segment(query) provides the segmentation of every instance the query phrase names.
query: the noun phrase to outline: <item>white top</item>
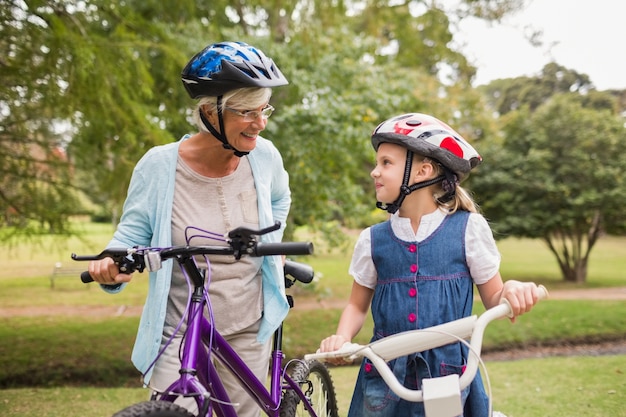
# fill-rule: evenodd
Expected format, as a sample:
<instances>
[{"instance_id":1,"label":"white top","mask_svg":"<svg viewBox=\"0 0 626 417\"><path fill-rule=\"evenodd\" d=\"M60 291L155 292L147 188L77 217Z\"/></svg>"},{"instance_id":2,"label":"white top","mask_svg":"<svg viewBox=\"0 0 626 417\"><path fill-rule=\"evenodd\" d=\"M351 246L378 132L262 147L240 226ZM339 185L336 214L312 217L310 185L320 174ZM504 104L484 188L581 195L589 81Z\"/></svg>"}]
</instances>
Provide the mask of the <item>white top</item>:
<instances>
[{"instance_id":1,"label":"white top","mask_svg":"<svg viewBox=\"0 0 626 417\"><path fill-rule=\"evenodd\" d=\"M195 172L179 156L178 161L175 193L172 211L172 241L174 245L187 245L185 233L187 226L194 226L224 235L235 227L242 226L258 230L259 222L257 196L250 165L247 157L242 157L234 173L218 178L205 177ZM250 326L261 318L263 309L261 269L262 257L243 256L239 261L233 255L209 255L211 267L209 276L211 280L209 291L215 325L222 335L231 335ZM177 266L173 268L165 327L165 335L177 326L185 310L189 293L189 289L181 269ZM198 236L199 232L191 232L195 236L189 244L196 245L227 245L216 241ZM196 257L197 266L206 269L206 263L202 257Z\"/></svg>"},{"instance_id":2,"label":"white top","mask_svg":"<svg viewBox=\"0 0 626 417\"><path fill-rule=\"evenodd\" d=\"M499 271L501 257L494 240L492 231L484 217L477 213L470 213L465 234L466 260L474 283L478 285L486 283ZM377 280L377 275L371 255L371 243L370 226L362 231L356 243L351 263L349 269L349 273L357 283L371 289L375 288ZM421 242L431 235L441 224L447 214L442 209L437 209L432 213L422 216L417 232L413 232L409 218L401 217L396 213L391 216L390 221L393 232L399 239L410 242L414 241Z\"/></svg>"}]
</instances>

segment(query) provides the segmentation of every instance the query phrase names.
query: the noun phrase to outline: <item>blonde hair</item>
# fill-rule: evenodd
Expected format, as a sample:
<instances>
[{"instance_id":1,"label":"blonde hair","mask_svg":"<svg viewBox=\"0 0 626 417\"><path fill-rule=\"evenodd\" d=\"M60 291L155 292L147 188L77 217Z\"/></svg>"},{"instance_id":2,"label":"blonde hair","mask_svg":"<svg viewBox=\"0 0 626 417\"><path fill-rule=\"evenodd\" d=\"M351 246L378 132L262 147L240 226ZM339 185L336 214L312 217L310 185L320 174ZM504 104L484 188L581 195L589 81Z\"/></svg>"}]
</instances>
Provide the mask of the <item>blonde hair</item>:
<instances>
[{"instance_id":1,"label":"blonde hair","mask_svg":"<svg viewBox=\"0 0 626 417\"><path fill-rule=\"evenodd\" d=\"M446 202L443 202L439 199L446 194L441 183L439 183L432 186L434 190L433 193L433 197L437 205L450 213L453 213L460 209L466 211L475 213L479 212L479 208L467 190L466 190L457 183L455 195L451 200ZM444 168L440 163L433 159L416 154L415 156L419 162L430 162L434 168L435 176L436 177L444 174Z\"/></svg>"},{"instance_id":2,"label":"blonde hair","mask_svg":"<svg viewBox=\"0 0 626 417\"><path fill-rule=\"evenodd\" d=\"M222 109L227 106L239 109L255 109L269 102L273 91L269 88L261 87L247 87L229 91L223 95L221 104ZM199 99L193 112L192 116L195 123L201 131L205 131L206 129L200 117L200 110L204 107L208 106L212 112L217 110L217 97L206 96Z\"/></svg>"}]
</instances>

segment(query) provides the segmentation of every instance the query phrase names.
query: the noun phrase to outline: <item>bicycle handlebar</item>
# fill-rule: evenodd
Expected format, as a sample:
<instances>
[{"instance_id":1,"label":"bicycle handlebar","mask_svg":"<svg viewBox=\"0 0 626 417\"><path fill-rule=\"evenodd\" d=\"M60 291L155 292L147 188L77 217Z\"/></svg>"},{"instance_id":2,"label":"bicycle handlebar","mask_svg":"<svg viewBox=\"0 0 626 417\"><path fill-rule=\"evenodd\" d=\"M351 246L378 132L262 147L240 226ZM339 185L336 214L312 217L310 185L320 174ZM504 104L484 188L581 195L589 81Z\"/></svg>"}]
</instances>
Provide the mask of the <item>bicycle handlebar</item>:
<instances>
[{"instance_id":1,"label":"bicycle handlebar","mask_svg":"<svg viewBox=\"0 0 626 417\"><path fill-rule=\"evenodd\" d=\"M285 275L289 275L298 281L307 284L313 280L315 276L313 268L307 264L297 262L287 259L284 265L284 271Z\"/></svg>"},{"instance_id":2,"label":"bicycle handlebar","mask_svg":"<svg viewBox=\"0 0 626 417\"><path fill-rule=\"evenodd\" d=\"M368 358L376 368L380 375L394 393L405 400L413 402L423 402L423 390L412 390L405 387L394 375L387 362L399 357L432 349L471 338L469 344L471 350L465 370L459 380L460 390L467 388L477 373L481 352L484 332L488 324L497 319L511 316L512 310L508 302L504 299L501 304L486 311L479 316L475 315L428 328L403 332L380 339L367 345L363 345L346 342L338 351L310 354L304 356L304 360L323 360L333 358L343 358L352 360L364 357ZM548 291L544 286L539 285L539 299L544 299L548 297Z\"/></svg>"},{"instance_id":3,"label":"bicycle handlebar","mask_svg":"<svg viewBox=\"0 0 626 417\"><path fill-rule=\"evenodd\" d=\"M90 261L99 260L109 257L118 265L120 273L132 273L136 271L141 272L147 267L150 272L160 269L162 261L174 258L187 258L198 255L232 255L239 259L243 255L257 257L275 255L308 255L313 254L314 248L312 242L258 242L256 236L260 236L280 228L280 222L276 222L273 226L259 230L254 230L246 228L237 228L228 233L227 246L207 245L200 245L194 246L188 245L163 248L145 247L123 248L109 248L96 255L86 255L82 256L72 253L71 258L76 261ZM93 278L86 271L81 274L81 281L85 283L92 282ZM295 271L306 277L307 271Z\"/></svg>"},{"instance_id":4,"label":"bicycle handlebar","mask_svg":"<svg viewBox=\"0 0 626 417\"><path fill-rule=\"evenodd\" d=\"M310 242L291 242L269 243L261 243L263 242L257 244L252 256L286 255L309 255L313 254L313 244Z\"/></svg>"}]
</instances>

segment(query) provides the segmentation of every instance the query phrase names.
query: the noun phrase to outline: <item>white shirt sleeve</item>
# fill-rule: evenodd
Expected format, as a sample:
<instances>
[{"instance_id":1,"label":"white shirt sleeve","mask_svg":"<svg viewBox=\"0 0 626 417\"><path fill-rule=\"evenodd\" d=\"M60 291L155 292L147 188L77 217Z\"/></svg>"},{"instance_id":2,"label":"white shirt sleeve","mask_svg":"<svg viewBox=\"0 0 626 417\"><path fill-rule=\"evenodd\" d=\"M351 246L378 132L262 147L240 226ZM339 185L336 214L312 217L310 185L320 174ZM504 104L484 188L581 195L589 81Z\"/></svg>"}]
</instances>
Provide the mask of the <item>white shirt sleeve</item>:
<instances>
[{"instance_id":1,"label":"white shirt sleeve","mask_svg":"<svg viewBox=\"0 0 626 417\"><path fill-rule=\"evenodd\" d=\"M371 255L371 241L370 226L361 232L355 246L351 262L349 268L349 273L359 285L372 289L375 289L377 281L377 273Z\"/></svg>"},{"instance_id":2,"label":"white shirt sleeve","mask_svg":"<svg viewBox=\"0 0 626 417\"><path fill-rule=\"evenodd\" d=\"M499 270L500 266L501 256L495 242L492 231L486 220L481 214L475 213L471 213L469 217L465 235L466 259L473 280L476 285L484 284L492 278Z\"/></svg>"}]
</instances>

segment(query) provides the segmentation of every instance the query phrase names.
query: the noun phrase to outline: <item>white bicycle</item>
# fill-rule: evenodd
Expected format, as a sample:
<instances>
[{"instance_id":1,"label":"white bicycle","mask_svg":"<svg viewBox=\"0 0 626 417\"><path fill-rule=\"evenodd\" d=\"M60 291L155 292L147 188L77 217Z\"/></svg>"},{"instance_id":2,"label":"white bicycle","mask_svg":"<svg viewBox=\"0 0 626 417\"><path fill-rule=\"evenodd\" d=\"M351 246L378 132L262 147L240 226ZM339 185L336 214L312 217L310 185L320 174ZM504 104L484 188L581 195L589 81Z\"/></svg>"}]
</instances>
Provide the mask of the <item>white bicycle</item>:
<instances>
[{"instance_id":1,"label":"white bicycle","mask_svg":"<svg viewBox=\"0 0 626 417\"><path fill-rule=\"evenodd\" d=\"M484 332L489 323L495 320L512 316L511 307L505 299L501 304L486 311L479 316L475 315L428 328L404 332L386 337L366 345L346 343L337 351L304 355L306 360L327 360L333 358L343 358L348 361L364 358L369 359L392 391L401 398L413 402L424 402L426 417L455 417L463 414L461 391L470 385L476 374L480 365L484 365L481 358L481 354ZM387 362L400 357L459 342L466 344L470 352L465 370L461 376L455 374L422 380L422 390L407 389L394 375ZM547 299L548 293L546 287L540 286L540 299ZM489 414L492 414L491 394L489 396Z\"/></svg>"}]
</instances>

